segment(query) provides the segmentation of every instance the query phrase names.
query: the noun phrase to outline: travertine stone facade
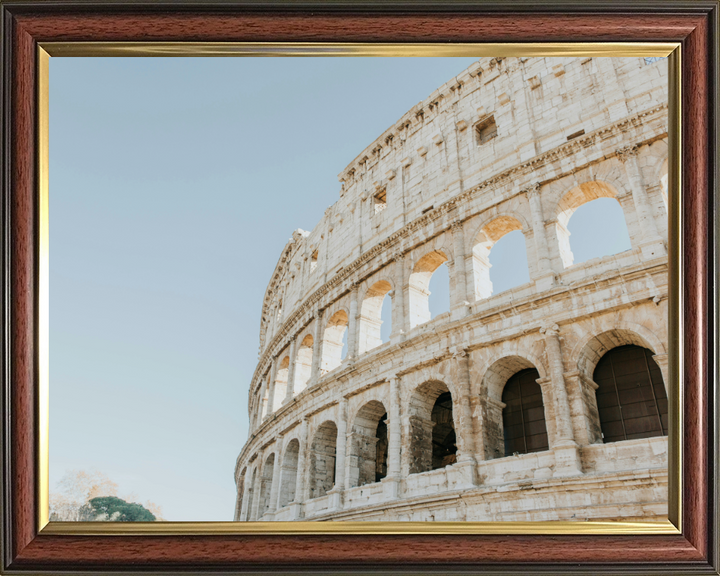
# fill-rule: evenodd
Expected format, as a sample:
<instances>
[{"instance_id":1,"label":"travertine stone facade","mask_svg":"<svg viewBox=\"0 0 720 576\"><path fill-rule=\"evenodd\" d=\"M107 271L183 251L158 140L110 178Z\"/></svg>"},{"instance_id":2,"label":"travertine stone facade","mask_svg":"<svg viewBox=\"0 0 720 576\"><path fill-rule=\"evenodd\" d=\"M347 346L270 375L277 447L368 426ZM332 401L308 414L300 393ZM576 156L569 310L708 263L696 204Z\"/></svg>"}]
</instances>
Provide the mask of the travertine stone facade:
<instances>
[{"instance_id":1,"label":"travertine stone facade","mask_svg":"<svg viewBox=\"0 0 720 576\"><path fill-rule=\"evenodd\" d=\"M668 259L667 174L667 64L638 58L483 58L414 107L372 143L340 174L340 197L311 232L297 230L282 252L263 301L259 360L249 391L250 436L238 458L235 473L238 490L235 520L457 520L654 519L667 515L667 437L660 436L603 443L593 375L599 360L611 349L631 344L650 351L667 384ZM615 198L622 208L632 247L623 253L574 264L567 225L576 208L597 198ZM528 367L537 370L548 449L505 456L502 392L509 378ZM488 256L495 242L514 229L524 234L530 282L504 292L493 294ZM428 305L429 279L442 263L449 267L451 310L431 320ZM387 293L392 297L392 335L384 344L380 337L380 308ZM451 439L446 457L432 447L439 429ZM342 358L343 335L347 329L347 356Z\"/></svg>"}]
</instances>

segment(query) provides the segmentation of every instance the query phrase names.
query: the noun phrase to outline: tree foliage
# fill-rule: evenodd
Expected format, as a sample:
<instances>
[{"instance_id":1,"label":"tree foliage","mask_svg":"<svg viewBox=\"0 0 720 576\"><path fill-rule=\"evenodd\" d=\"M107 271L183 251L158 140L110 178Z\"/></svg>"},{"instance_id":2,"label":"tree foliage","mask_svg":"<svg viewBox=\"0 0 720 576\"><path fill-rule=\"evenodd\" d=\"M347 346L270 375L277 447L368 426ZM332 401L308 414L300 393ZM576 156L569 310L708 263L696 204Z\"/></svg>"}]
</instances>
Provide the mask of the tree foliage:
<instances>
[{"instance_id":1,"label":"tree foliage","mask_svg":"<svg viewBox=\"0 0 720 576\"><path fill-rule=\"evenodd\" d=\"M162 520L162 509L156 504L149 501L142 505L131 501L137 498L133 495L124 495L118 498L118 485L104 474L96 471L75 470L66 473L56 485L59 490L50 492L50 521L149 521ZM92 501L100 501L93 506Z\"/></svg>"},{"instance_id":2,"label":"tree foliage","mask_svg":"<svg viewBox=\"0 0 720 576\"><path fill-rule=\"evenodd\" d=\"M156 516L142 505L137 503L131 503L115 496L100 497L92 498L87 504L89 514L96 520L104 520L124 522L148 522L156 520Z\"/></svg>"}]
</instances>

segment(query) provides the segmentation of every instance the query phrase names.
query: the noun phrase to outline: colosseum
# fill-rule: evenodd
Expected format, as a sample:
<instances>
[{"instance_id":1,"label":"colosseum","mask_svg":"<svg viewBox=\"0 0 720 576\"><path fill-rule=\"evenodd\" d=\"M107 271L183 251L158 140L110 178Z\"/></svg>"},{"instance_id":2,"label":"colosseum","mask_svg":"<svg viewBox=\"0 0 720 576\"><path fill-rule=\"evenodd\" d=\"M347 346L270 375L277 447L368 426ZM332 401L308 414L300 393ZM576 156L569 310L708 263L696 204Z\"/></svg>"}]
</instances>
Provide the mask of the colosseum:
<instances>
[{"instance_id":1,"label":"colosseum","mask_svg":"<svg viewBox=\"0 0 720 576\"><path fill-rule=\"evenodd\" d=\"M666 61L654 58L481 58L402 116L340 172L340 196L310 232L297 229L281 253L262 302L259 359L249 389L249 438L236 461L236 521L344 520L419 521L661 520L668 516L667 384L668 380L668 74ZM567 223L579 207L600 198L614 199L622 210L631 248L619 253L575 263ZM524 236L529 282L494 294L488 255L501 237L518 230ZM449 278L450 310L432 318L428 304L430 278L444 264ZM390 297L392 333L381 338L381 306Z\"/></svg>"}]
</instances>

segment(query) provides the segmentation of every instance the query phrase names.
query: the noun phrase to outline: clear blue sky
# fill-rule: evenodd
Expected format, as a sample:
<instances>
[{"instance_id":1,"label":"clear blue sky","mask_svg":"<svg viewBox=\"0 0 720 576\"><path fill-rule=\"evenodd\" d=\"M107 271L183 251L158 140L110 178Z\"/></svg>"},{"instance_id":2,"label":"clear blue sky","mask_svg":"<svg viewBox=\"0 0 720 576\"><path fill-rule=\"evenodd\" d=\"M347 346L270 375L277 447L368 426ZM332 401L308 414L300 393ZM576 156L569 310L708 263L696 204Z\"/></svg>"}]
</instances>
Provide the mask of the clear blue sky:
<instances>
[{"instance_id":1,"label":"clear blue sky","mask_svg":"<svg viewBox=\"0 0 720 576\"><path fill-rule=\"evenodd\" d=\"M257 361L261 298L283 247L295 228L312 229L339 194L338 173L403 113L469 65L474 59L314 58L113 58L52 58L50 62L50 459L51 487L70 469L100 470L119 484L119 491L160 504L167 520L232 520L235 500L233 464L247 437L247 389ZM525 267L513 264L525 257L522 236L518 232L502 239L490 254L496 291L528 281ZM620 210L612 199L584 218L579 209L568 227L581 236L603 218L596 210ZM572 237L576 263L601 254L585 253L599 244ZM433 277L433 313L447 307L447 290ZM630 247L620 225L616 252Z\"/></svg>"}]
</instances>

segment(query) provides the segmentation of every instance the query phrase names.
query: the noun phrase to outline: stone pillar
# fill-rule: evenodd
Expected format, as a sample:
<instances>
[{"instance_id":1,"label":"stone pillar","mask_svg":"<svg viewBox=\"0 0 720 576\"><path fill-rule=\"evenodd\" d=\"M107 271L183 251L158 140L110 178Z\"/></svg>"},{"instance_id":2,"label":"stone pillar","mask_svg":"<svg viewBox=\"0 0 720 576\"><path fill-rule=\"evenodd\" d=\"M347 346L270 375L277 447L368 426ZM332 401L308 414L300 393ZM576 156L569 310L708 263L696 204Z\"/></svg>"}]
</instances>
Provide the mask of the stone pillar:
<instances>
[{"instance_id":1,"label":"stone pillar","mask_svg":"<svg viewBox=\"0 0 720 576\"><path fill-rule=\"evenodd\" d=\"M391 341L397 341L402 339L407 331L407 317L406 310L408 310L407 301L407 293L404 269L404 254L397 254L394 258L394 271L395 285L392 304L392 333L390 337Z\"/></svg>"},{"instance_id":2,"label":"stone pillar","mask_svg":"<svg viewBox=\"0 0 720 576\"><path fill-rule=\"evenodd\" d=\"M581 474L582 470L578 448L573 435L571 414L564 376L564 370L559 332L559 327L555 324L550 324L543 327L540 331L544 336L547 359L549 367L549 381L552 391L552 399L554 411L555 436L552 448L555 452L556 464L555 476L564 476Z\"/></svg>"},{"instance_id":3,"label":"stone pillar","mask_svg":"<svg viewBox=\"0 0 720 576\"><path fill-rule=\"evenodd\" d=\"M458 455L456 467L463 467L466 475L465 482L468 486L474 486L476 481L475 438L475 432L473 428L472 413L470 402L469 354L463 349L459 349L453 354L456 362L456 389L458 397L453 399L453 411L457 410L457 417L458 428L456 432L458 443Z\"/></svg>"},{"instance_id":4,"label":"stone pillar","mask_svg":"<svg viewBox=\"0 0 720 576\"><path fill-rule=\"evenodd\" d=\"M467 276L465 247L463 223L460 221L455 221L452 226L454 251L455 255L454 260L454 274L453 278L454 282L454 301L452 305L451 319L458 319L468 315L470 302L468 301L467 288Z\"/></svg>"},{"instance_id":5,"label":"stone pillar","mask_svg":"<svg viewBox=\"0 0 720 576\"><path fill-rule=\"evenodd\" d=\"M294 395L294 390L296 366L296 346L297 336L292 338L290 343L289 356L288 378L286 388L286 394L282 404L286 403L292 399Z\"/></svg>"},{"instance_id":6,"label":"stone pillar","mask_svg":"<svg viewBox=\"0 0 720 576\"><path fill-rule=\"evenodd\" d=\"M398 498L399 494L399 487L401 476L401 453L402 443L400 413L400 382L398 376L394 375L390 379L389 410L387 423L388 431L388 454L387 473L386 477L382 479L385 498L389 500Z\"/></svg>"},{"instance_id":7,"label":"stone pillar","mask_svg":"<svg viewBox=\"0 0 720 576\"><path fill-rule=\"evenodd\" d=\"M358 285L354 282L350 294L350 310L348 328L348 344L347 359L354 359L357 355L358 309Z\"/></svg>"},{"instance_id":8,"label":"stone pillar","mask_svg":"<svg viewBox=\"0 0 720 576\"><path fill-rule=\"evenodd\" d=\"M322 339L323 335L322 328L322 323L323 311L319 309L318 310L315 315L315 323L313 333L313 354L311 368L311 373L309 385L316 383L320 376L320 369L322 357Z\"/></svg>"},{"instance_id":9,"label":"stone pillar","mask_svg":"<svg viewBox=\"0 0 720 576\"><path fill-rule=\"evenodd\" d=\"M273 473L269 498L269 504L268 513L274 513L277 509L277 505L282 467L281 466L282 443L283 437L282 435L278 435L276 442L276 446L275 459L273 469Z\"/></svg>"},{"instance_id":10,"label":"stone pillar","mask_svg":"<svg viewBox=\"0 0 720 576\"><path fill-rule=\"evenodd\" d=\"M574 439L580 445L587 445L601 441L602 437L596 399L597 383L578 370L573 370L564 374L571 412Z\"/></svg>"},{"instance_id":11,"label":"stone pillar","mask_svg":"<svg viewBox=\"0 0 720 576\"><path fill-rule=\"evenodd\" d=\"M333 489L328 492L331 498L329 506L333 509L338 509L342 508L342 495L344 490L348 488L346 485L348 478L346 474L346 465L347 429L347 398L342 398L339 406L337 428L336 455L336 464L335 483Z\"/></svg>"},{"instance_id":12,"label":"stone pillar","mask_svg":"<svg viewBox=\"0 0 720 576\"><path fill-rule=\"evenodd\" d=\"M307 418L303 418L298 439L299 443L299 449L297 469L295 495L293 503L290 504L293 510L293 519L298 519L302 517L302 504L305 500L306 496L306 469L307 454L309 450L308 427L308 422Z\"/></svg>"},{"instance_id":13,"label":"stone pillar","mask_svg":"<svg viewBox=\"0 0 720 576\"><path fill-rule=\"evenodd\" d=\"M533 235L536 249L538 272L538 278L535 280L538 291L546 290L554 285L555 281L554 273L551 263L545 223L539 189L539 184L535 184L523 190L529 202L532 220Z\"/></svg>"},{"instance_id":14,"label":"stone pillar","mask_svg":"<svg viewBox=\"0 0 720 576\"><path fill-rule=\"evenodd\" d=\"M668 354L659 354L653 356L653 359L656 363L660 369L665 387L666 393L669 397L669 375Z\"/></svg>"},{"instance_id":15,"label":"stone pillar","mask_svg":"<svg viewBox=\"0 0 720 576\"><path fill-rule=\"evenodd\" d=\"M266 411L265 418L268 418L274 411L274 405L275 385L277 376L278 364L278 358L273 356L272 360L272 364L270 373L270 377L267 407Z\"/></svg>"},{"instance_id":16,"label":"stone pillar","mask_svg":"<svg viewBox=\"0 0 720 576\"><path fill-rule=\"evenodd\" d=\"M261 497L262 475L262 466L264 462L263 454L262 453L258 455L257 463L258 461L255 477L255 484L253 487L253 501L249 519L253 521L257 520L258 518Z\"/></svg>"},{"instance_id":17,"label":"stone pillar","mask_svg":"<svg viewBox=\"0 0 720 576\"><path fill-rule=\"evenodd\" d=\"M627 146L616 151L617 156L623 164L632 193L633 200L642 235L642 243L640 247L645 258L656 258L667 255L665 245L658 231L651 204L644 186L637 162L637 146Z\"/></svg>"},{"instance_id":18,"label":"stone pillar","mask_svg":"<svg viewBox=\"0 0 720 576\"><path fill-rule=\"evenodd\" d=\"M250 470L247 466L243 486L243 490L241 507L239 515L235 520L242 521L248 521L248 497L250 485L252 480Z\"/></svg>"}]
</instances>

